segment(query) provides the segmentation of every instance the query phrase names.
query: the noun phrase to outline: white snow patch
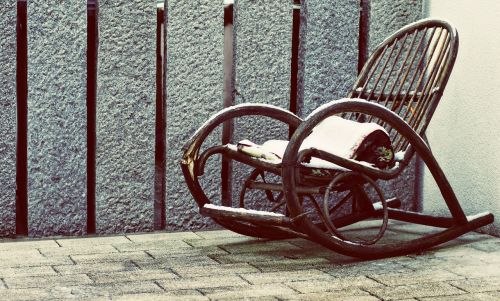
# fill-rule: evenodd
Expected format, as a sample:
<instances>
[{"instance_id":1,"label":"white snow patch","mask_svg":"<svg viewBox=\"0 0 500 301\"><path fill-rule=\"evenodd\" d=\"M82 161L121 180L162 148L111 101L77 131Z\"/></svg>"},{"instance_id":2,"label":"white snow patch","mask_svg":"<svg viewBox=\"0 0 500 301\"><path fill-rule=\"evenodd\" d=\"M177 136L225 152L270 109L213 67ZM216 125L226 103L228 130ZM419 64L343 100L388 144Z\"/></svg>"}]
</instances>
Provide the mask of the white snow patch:
<instances>
[{"instance_id":1,"label":"white snow patch","mask_svg":"<svg viewBox=\"0 0 500 301\"><path fill-rule=\"evenodd\" d=\"M223 211L227 211L237 213L250 214L264 216L281 217L285 217L285 215L279 213L264 211L260 211L251 209L241 208L237 208L222 206L217 205L213 204L206 204L205 203L204 208Z\"/></svg>"},{"instance_id":2,"label":"white snow patch","mask_svg":"<svg viewBox=\"0 0 500 301\"><path fill-rule=\"evenodd\" d=\"M401 161L403 160L405 155L405 151L399 151L395 153L394 156L394 160L397 161Z\"/></svg>"}]
</instances>

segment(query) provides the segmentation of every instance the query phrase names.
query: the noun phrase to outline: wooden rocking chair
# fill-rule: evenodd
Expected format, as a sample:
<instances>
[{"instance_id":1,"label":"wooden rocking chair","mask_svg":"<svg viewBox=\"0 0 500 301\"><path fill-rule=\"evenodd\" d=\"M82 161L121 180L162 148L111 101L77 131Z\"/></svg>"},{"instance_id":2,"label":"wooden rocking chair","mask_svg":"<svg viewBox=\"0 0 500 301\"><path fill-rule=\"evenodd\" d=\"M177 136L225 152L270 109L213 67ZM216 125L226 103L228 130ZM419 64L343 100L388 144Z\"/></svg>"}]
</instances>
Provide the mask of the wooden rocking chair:
<instances>
[{"instance_id":1,"label":"wooden rocking chair","mask_svg":"<svg viewBox=\"0 0 500 301\"><path fill-rule=\"evenodd\" d=\"M404 27L382 42L375 50L360 73L347 98L324 104L303 120L290 112L274 106L258 104L243 104L230 107L211 117L190 139L184 148L184 156L181 163L186 182L203 215L212 217L215 221L226 228L245 235L268 238L302 237L317 242L330 249L346 255L364 258L376 258L402 255L420 251L456 238L463 234L493 222L493 214L486 213L470 216L465 215L448 181L426 142L425 132L444 90L456 58L458 47L458 34L449 23L439 20L424 19ZM396 198L386 198L378 182L397 178L417 153L432 175L450 212L451 217L440 217L399 209L401 202ZM246 141L238 143L213 146L202 151L201 146L205 139L218 126L232 119L251 115L266 116L282 122L295 130L289 141L270 141L258 146ZM200 182L207 159L215 154L244 163L254 170L243 185L239 203L235 207L217 205L205 195ZM382 238L390 219L437 227L442 230L415 239L383 242ZM368 219L379 219L381 226L377 233L369 239L352 239L338 229ZM263 201L271 201L272 209L265 211L245 208L245 193L249 190L261 190L266 194ZM341 140L353 138L341 133L363 132L353 145ZM351 205L350 213L341 215L336 211L349 201ZM349 155L328 147L346 143ZM274 175L281 179L277 184L265 180L266 175ZM322 202L317 201L318 196L323 198ZM347 136L336 141L338 136Z\"/></svg>"}]
</instances>

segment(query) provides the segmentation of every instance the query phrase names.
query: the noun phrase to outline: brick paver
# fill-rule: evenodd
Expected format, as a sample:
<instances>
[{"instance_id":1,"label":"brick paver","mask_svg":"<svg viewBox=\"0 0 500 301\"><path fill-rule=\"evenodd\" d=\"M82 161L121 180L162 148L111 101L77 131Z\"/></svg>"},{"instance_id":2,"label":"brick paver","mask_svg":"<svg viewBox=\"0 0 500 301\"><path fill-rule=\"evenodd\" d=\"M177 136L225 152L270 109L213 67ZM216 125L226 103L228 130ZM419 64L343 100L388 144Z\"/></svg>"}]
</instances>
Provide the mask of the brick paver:
<instances>
[{"instance_id":1,"label":"brick paver","mask_svg":"<svg viewBox=\"0 0 500 301\"><path fill-rule=\"evenodd\" d=\"M362 261L330 251L314 243L300 239L272 241L247 237L225 230L195 232L136 234L81 238L60 238L40 240L0 240L0 300L199 300L307 300L360 301L394 300L407 301L446 301L470 300L487 301L500 300L500 239L482 234L472 233L434 249L406 256L376 260ZM399 223L390 225L390 236L385 241L416 237L429 228ZM371 224L366 224L366 231L373 231Z\"/></svg>"}]
</instances>

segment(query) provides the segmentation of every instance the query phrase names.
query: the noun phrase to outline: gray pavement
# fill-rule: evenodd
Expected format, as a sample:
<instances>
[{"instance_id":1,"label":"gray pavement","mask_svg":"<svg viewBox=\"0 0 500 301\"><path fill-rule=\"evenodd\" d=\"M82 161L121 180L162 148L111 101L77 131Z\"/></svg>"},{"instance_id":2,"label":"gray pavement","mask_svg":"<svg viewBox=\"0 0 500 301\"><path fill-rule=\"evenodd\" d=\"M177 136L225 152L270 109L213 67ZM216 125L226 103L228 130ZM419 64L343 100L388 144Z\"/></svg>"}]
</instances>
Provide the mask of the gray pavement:
<instances>
[{"instance_id":1,"label":"gray pavement","mask_svg":"<svg viewBox=\"0 0 500 301\"><path fill-rule=\"evenodd\" d=\"M78 238L59 238L40 240L0 240L0 300L345 300L368 301L386 300L425 301L458 300L500 300L500 238L476 233L471 233L439 247L419 254L378 260L362 261L335 253L308 241L300 239L269 241L245 237L226 230L215 231L137 234ZM387 234L388 240L412 238L426 231L426 227L392 223ZM357 227L365 230L351 233L373 233L372 224L362 224Z\"/></svg>"}]
</instances>

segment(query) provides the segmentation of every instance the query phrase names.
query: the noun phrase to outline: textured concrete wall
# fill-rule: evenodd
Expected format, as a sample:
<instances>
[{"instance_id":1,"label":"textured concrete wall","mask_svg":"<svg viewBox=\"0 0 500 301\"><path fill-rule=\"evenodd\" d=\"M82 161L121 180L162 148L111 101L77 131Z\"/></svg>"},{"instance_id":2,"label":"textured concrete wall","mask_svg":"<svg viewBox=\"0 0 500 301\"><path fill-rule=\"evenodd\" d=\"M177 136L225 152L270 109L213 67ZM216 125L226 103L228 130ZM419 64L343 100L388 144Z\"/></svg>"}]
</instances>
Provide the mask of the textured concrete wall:
<instances>
[{"instance_id":1,"label":"textured concrete wall","mask_svg":"<svg viewBox=\"0 0 500 301\"><path fill-rule=\"evenodd\" d=\"M15 234L15 214L16 164L15 160L16 144L16 90L15 86L16 80L16 1L10 1L7 3L3 3L0 12L0 66L3 66L0 70L0 131L1 135L0 144L0 188L0 229L0 236L6 236Z\"/></svg>"},{"instance_id":2,"label":"textured concrete wall","mask_svg":"<svg viewBox=\"0 0 500 301\"><path fill-rule=\"evenodd\" d=\"M155 96L156 36L156 6L153 1L100 1L99 34L99 52L97 106L96 195L96 216L98 232L123 232L152 230L153 214Z\"/></svg>"},{"instance_id":3,"label":"textured concrete wall","mask_svg":"<svg viewBox=\"0 0 500 301\"><path fill-rule=\"evenodd\" d=\"M422 18L422 0L371 0L370 3L371 8L370 15L370 32L369 37L370 43L368 48L372 50L389 35L403 26Z\"/></svg>"},{"instance_id":4,"label":"textured concrete wall","mask_svg":"<svg viewBox=\"0 0 500 301\"><path fill-rule=\"evenodd\" d=\"M197 207L183 180L182 174L179 163L182 156L181 148L198 127L210 116L222 108L223 96L223 8L222 1L207 1L200 0L196 1L168 1L167 48L167 160L167 181L166 204L167 226L169 230L206 227L212 224L210 220L199 216ZM207 172L217 176L208 178L204 186L208 188L207 193L210 198L219 199L220 193L219 160L213 160L207 167ZM211 146L221 140L218 131L211 139Z\"/></svg>"},{"instance_id":5,"label":"textured concrete wall","mask_svg":"<svg viewBox=\"0 0 500 301\"><path fill-rule=\"evenodd\" d=\"M448 178L466 214L470 215L486 211L492 212L496 217L496 223L482 229L491 234L500 235L500 223L498 218L500 214L500 157L496 155L500 150L498 112L500 112L500 104L496 99L500 92L498 83L500 64L498 53L500 46L500 20L500 3L495 0L476 1L472 10L471 1L459 0L426 0L428 16L447 19L457 27L460 38L460 47L455 67L442 99L428 131L430 142L433 152ZM430 174L426 172L424 187L425 196L424 211L445 214L448 212Z\"/></svg>"},{"instance_id":6,"label":"textured concrete wall","mask_svg":"<svg viewBox=\"0 0 500 301\"><path fill-rule=\"evenodd\" d=\"M353 84L357 74L358 41L359 23L359 2L355 0L343 0L339 1L306 1L306 15L304 24L306 28L303 58L304 62L302 115L305 116L319 106L329 101L345 97Z\"/></svg>"},{"instance_id":7,"label":"textured concrete wall","mask_svg":"<svg viewBox=\"0 0 500 301\"><path fill-rule=\"evenodd\" d=\"M33 236L60 234L84 234L86 222L86 116L85 97L86 75L86 1L79 0L72 4L32 0L29 7L29 56L29 163L30 231ZM99 233L153 230L155 63L155 40L156 16L155 3L101 0L100 4L99 33L100 31L97 107L97 168L96 173L97 229ZM182 146L193 132L210 116L223 107L223 3L198 0L193 2L171 1L167 4L166 50L167 152L167 181L166 202L167 226L169 230L214 227L209 219L201 217L184 183L179 166ZM346 95L356 76L357 59L359 2L355 0L342 0L333 2L305 1L301 12L302 20L299 77L299 115L304 116L323 103ZM288 109L292 12L291 2L278 1L241 1L236 2L236 51L235 86L237 90L236 103L249 102L269 103ZM390 1L372 0L371 43L414 19L414 1L399 1L393 6ZM4 187L0 200L0 235L7 235L13 231L14 205L14 140L4 139L0 145L2 154L0 181ZM259 143L268 138L286 138L286 127L262 120L249 125L243 121L235 123L235 141L247 136ZM12 70L8 57L15 53L3 46L2 61L6 67L2 72L2 104L6 109L0 114L14 114ZM220 159L210 161L206 172L214 175L202 183L211 199L220 199ZM7 27L15 17L15 7L11 3L11 9L2 10L2 36L13 37L15 27ZM3 117L0 125L8 137L13 135L15 120ZM241 168L235 166L234 194L240 191ZM212 145L220 141L220 131L216 131L207 144ZM406 185L412 178L391 185ZM12 39L2 39L1 43L14 43Z\"/></svg>"},{"instance_id":8,"label":"textured concrete wall","mask_svg":"<svg viewBox=\"0 0 500 301\"><path fill-rule=\"evenodd\" d=\"M67 2L33 0L28 2L28 54L29 82L28 105L29 109L28 118L29 219L29 232L33 236L84 234L86 222L86 133L86 122L85 87L86 70L85 65L86 2L82 0Z\"/></svg>"}]
</instances>

